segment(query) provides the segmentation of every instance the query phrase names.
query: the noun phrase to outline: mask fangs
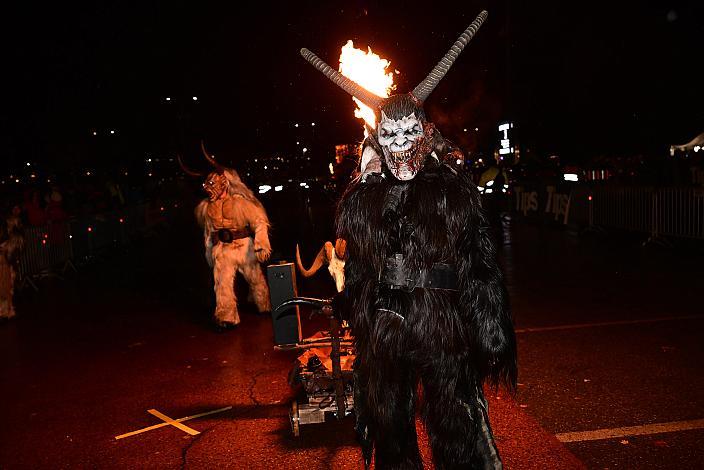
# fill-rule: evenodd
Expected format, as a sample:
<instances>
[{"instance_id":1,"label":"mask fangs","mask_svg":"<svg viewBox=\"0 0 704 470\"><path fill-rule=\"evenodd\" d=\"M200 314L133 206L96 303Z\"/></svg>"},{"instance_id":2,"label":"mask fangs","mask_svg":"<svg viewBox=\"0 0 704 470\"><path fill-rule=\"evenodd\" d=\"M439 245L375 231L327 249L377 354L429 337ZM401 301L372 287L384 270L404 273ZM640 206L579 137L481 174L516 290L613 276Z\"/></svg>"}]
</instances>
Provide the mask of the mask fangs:
<instances>
[{"instance_id":1,"label":"mask fangs","mask_svg":"<svg viewBox=\"0 0 704 470\"><path fill-rule=\"evenodd\" d=\"M397 120L391 119L382 111L380 121L377 128L377 140L383 151L387 166L395 177L402 181L413 179L421 167L423 156L418 153L418 145L423 135L423 125L414 112Z\"/></svg>"}]
</instances>

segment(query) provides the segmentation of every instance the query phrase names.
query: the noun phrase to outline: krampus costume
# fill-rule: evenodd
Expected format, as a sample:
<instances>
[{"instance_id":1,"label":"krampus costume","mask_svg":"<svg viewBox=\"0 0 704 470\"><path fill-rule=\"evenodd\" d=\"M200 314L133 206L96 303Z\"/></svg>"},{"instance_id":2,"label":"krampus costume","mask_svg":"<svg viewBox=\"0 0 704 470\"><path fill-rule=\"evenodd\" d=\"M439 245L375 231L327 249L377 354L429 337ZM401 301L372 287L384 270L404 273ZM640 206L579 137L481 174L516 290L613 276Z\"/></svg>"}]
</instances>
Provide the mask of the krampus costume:
<instances>
[{"instance_id":1,"label":"krampus costume","mask_svg":"<svg viewBox=\"0 0 704 470\"><path fill-rule=\"evenodd\" d=\"M207 160L215 167L215 171L208 175L203 186L209 197L201 201L196 208L196 217L204 232L205 255L209 265L213 268L214 284L216 299L215 320L217 325L224 328L233 327L240 323L235 288L236 273L241 274L249 285L250 295L260 313L270 311L271 307L267 283L259 263L266 261L270 257L271 249L268 235L269 223L265 209L249 188L243 183L235 170L220 165L203 147L203 152ZM188 169L179 158L179 162L186 173L196 176L200 174Z\"/></svg>"},{"instance_id":2,"label":"krampus costume","mask_svg":"<svg viewBox=\"0 0 704 470\"><path fill-rule=\"evenodd\" d=\"M338 207L337 223L338 235L347 241L346 288L340 303L351 324L356 341L355 402L357 425L366 465L370 463L373 451L377 468L422 468L414 421L418 384L422 385L422 412L437 468L469 468L494 469L502 467L489 424L482 386L486 379L493 385L502 382L514 389L516 378L515 338L504 283L478 192L468 173L453 164L461 154L427 121L422 105L487 16L483 11L461 36L425 80L409 94L380 98L339 74L307 49L301 51L302 56L340 87L377 111L377 124L363 144L360 174L352 181Z\"/></svg>"}]
</instances>

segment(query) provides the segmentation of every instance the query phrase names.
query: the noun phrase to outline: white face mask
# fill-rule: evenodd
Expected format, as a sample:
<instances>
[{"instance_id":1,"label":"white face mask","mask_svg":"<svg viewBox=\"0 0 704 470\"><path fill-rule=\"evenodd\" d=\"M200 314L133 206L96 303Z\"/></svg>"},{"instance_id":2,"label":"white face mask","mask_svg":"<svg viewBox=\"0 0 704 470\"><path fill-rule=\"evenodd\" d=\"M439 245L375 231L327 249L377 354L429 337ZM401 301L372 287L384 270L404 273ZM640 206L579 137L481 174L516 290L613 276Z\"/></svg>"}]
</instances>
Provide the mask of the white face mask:
<instances>
[{"instance_id":1,"label":"white face mask","mask_svg":"<svg viewBox=\"0 0 704 470\"><path fill-rule=\"evenodd\" d=\"M417 147L423 134L423 125L414 112L398 120L391 120L382 110L380 122L377 127L377 140L383 151L386 164L394 176L401 181L412 180L420 169L422 161L418 161Z\"/></svg>"}]
</instances>

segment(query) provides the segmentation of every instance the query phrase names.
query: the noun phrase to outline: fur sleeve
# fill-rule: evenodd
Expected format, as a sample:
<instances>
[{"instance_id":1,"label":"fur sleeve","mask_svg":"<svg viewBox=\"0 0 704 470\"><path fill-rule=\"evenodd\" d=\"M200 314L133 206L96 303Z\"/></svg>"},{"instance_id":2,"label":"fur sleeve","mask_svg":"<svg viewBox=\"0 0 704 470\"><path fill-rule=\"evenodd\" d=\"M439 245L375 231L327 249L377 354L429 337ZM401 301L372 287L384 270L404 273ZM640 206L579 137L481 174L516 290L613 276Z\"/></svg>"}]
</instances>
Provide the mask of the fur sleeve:
<instances>
[{"instance_id":1,"label":"fur sleeve","mask_svg":"<svg viewBox=\"0 0 704 470\"><path fill-rule=\"evenodd\" d=\"M195 217L198 224L202 229L208 230L207 223L207 214L208 200L204 198L196 207L194 211Z\"/></svg>"},{"instance_id":2,"label":"fur sleeve","mask_svg":"<svg viewBox=\"0 0 704 470\"><path fill-rule=\"evenodd\" d=\"M502 272L498 264L491 229L481 205L479 193L467 176L463 174L463 178L469 200L466 224L458 239L458 266L461 294L461 304L469 316L468 320L472 351L477 361L482 378L487 378L492 385L504 384L511 390L515 390L517 375L516 343L507 292Z\"/></svg>"},{"instance_id":3,"label":"fur sleeve","mask_svg":"<svg viewBox=\"0 0 704 470\"><path fill-rule=\"evenodd\" d=\"M235 206L237 214L236 218L240 218L249 225L256 236L264 237L268 237L268 233L270 226L269 220L266 212L263 206L247 199L242 197Z\"/></svg>"},{"instance_id":4,"label":"fur sleeve","mask_svg":"<svg viewBox=\"0 0 704 470\"><path fill-rule=\"evenodd\" d=\"M207 215L208 199L203 199L196 207L194 212L198 224L203 230L204 244L206 261L210 267L213 267L212 248L213 247L210 235L212 225L208 219Z\"/></svg>"}]
</instances>

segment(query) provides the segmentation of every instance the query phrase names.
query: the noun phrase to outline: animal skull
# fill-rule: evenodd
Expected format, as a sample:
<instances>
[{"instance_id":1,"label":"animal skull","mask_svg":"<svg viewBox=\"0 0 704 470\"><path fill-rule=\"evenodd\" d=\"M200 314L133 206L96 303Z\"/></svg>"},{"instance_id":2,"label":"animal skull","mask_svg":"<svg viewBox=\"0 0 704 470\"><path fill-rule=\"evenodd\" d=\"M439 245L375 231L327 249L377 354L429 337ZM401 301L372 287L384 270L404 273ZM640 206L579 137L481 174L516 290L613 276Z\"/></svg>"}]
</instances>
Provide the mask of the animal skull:
<instances>
[{"instance_id":1,"label":"animal skull","mask_svg":"<svg viewBox=\"0 0 704 470\"><path fill-rule=\"evenodd\" d=\"M344 289L345 279L344 269L345 265L346 240L342 239L337 239L334 248L330 241L326 241L316 257L310 269L303 268L298 245L296 248L296 258L298 269L304 277L310 277L316 273L324 264L328 264L328 269L335 282L337 291L340 292Z\"/></svg>"}]
</instances>

